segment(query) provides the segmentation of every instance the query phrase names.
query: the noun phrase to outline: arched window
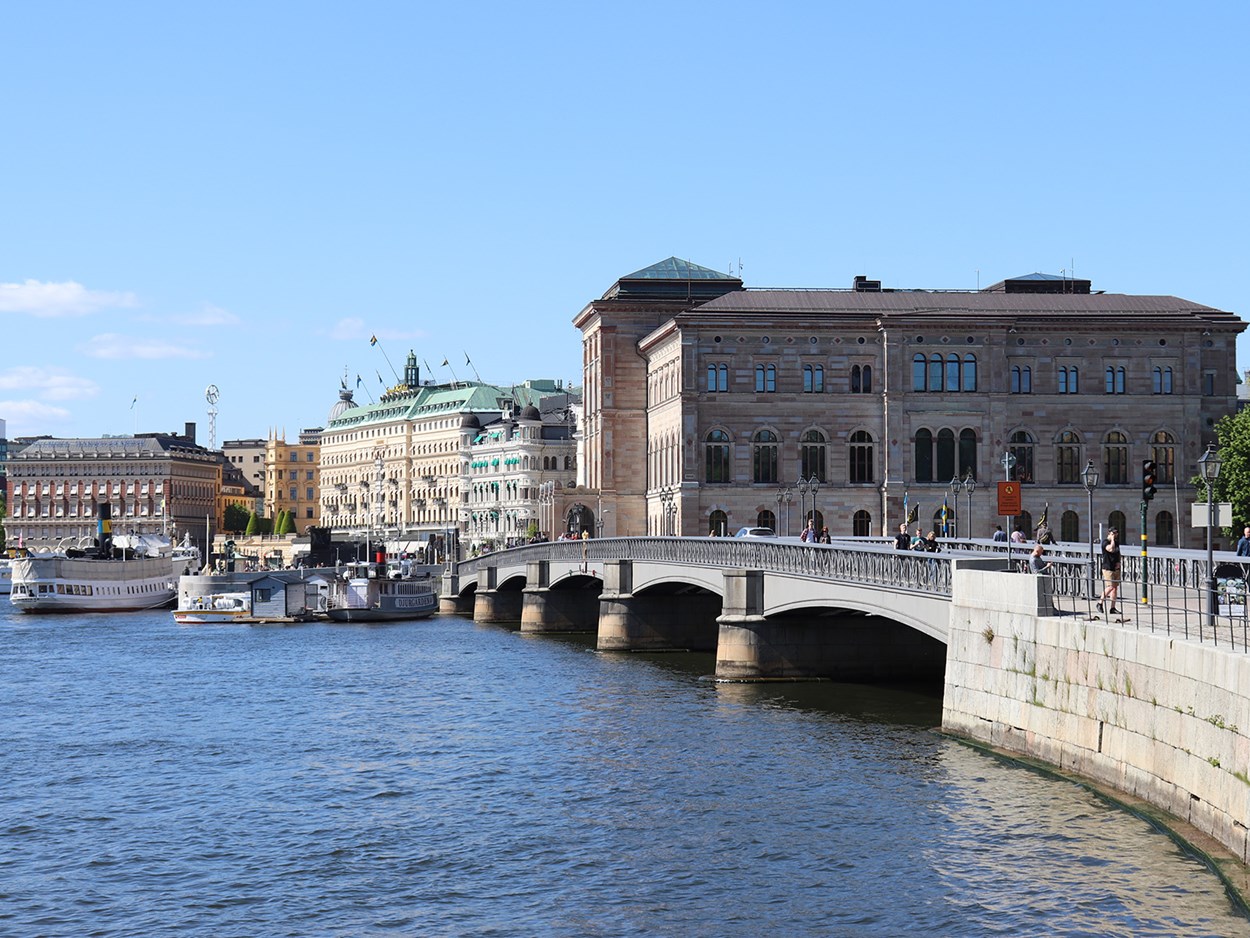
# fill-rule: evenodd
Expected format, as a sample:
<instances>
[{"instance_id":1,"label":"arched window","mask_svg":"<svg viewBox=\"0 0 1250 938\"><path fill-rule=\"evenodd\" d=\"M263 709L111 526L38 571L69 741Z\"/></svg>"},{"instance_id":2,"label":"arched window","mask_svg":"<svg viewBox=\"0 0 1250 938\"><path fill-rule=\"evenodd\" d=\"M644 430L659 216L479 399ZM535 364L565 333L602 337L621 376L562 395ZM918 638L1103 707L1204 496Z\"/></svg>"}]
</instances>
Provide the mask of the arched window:
<instances>
[{"instance_id":1,"label":"arched window","mask_svg":"<svg viewBox=\"0 0 1250 938\"><path fill-rule=\"evenodd\" d=\"M1031 367L1026 365L1022 366L1018 365L1013 365L1011 369L1011 393L1016 394L1027 394L1032 392L1031 381Z\"/></svg>"},{"instance_id":2,"label":"arched window","mask_svg":"<svg viewBox=\"0 0 1250 938\"><path fill-rule=\"evenodd\" d=\"M955 459L956 453L954 432L948 428L944 428L938 431L936 453L936 481L947 481L955 476Z\"/></svg>"},{"instance_id":3,"label":"arched window","mask_svg":"<svg viewBox=\"0 0 1250 938\"><path fill-rule=\"evenodd\" d=\"M1015 527L1023 533L1026 539L1032 540L1034 536L1035 530L1032 518L1031 512L1027 511L1023 511L1014 519Z\"/></svg>"},{"instance_id":4,"label":"arched window","mask_svg":"<svg viewBox=\"0 0 1250 938\"><path fill-rule=\"evenodd\" d=\"M959 440L959 450L957 467L960 478L977 477L977 444L975 431L970 428L966 428L960 431Z\"/></svg>"},{"instance_id":5,"label":"arched window","mask_svg":"<svg viewBox=\"0 0 1250 938\"><path fill-rule=\"evenodd\" d=\"M707 366L707 391L715 393L727 391L727 383L728 369L726 364L722 363L714 363Z\"/></svg>"},{"instance_id":6,"label":"arched window","mask_svg":"<svg viewBox=\"0 0 1250 938\"><path fill-rule=\"evenodd\" d=\"M1167 511L1161 511L1156 515L1155 524L1155 543L1160 546L1175 546L1175 524L1172 514Z\"/></svg>"},{"instance_id":7,"label":"arched window","mask_svg":"<svg viewBox=\"0 0 1250 938\"><path fill-rule=\"evenodd\" d=\"M976 356L971 353L964 354L962 381L962 391L967 392L975 392L977 389L977 363Z\"/></svg>"},{"instance_id":8,"label":"arched window","mask_svg":"<svg viewBox=\"0 0 1250 938\"><path fill-rule=\"evenodd\" d=\"M728 525L727 516L725 512L721 510L714 510L709 515L709 531L723 537L728 535Z\"/></svg>"},{"instance_id":9,"label":"arched window","mask_svg":"<svg viewBox=\"0 0 1250 938\"><path fill-rule=\"evenodd\" d=\"M871 515L868 511L860 509L854 512L853 519L853 529L852 534L856 537L870 537L872 520Z\"/></svg>"},{"instance_id":10,"label":"arched window","mask_svg":"<svg viewBox=\"0 0 1250 938\"><path fill-rule=\"evenodd\" d=\"M851 374L851 393L872 393L872 369L871 365L857 365L852 365Z\"/></svg>"},{"instance_id":11,"label":"arched window","mask_svg":"<svg viewBox=\"0 0 1250 938\"><path fill-rule=\"evenodd\" d=\"M946 361L945 372L945 390L949 392L959 392L961 387L960 378L960 357L957 353L949 355Z\"/></svg>"},{"instance_id":12,"label":"arched window","mask_svg":"<svg viewBox=\"0 0 1250 938\"><path fill-rule=\"evenodd\" d=\"M930 482L934 480L933 471L933 437L930 430L922 428L917 431L915 437L915 478L917 482Z\"/></svg>"},{"instance_id":13,"label":"arched window","mask_svg":"<svg viewBox=\"0 0 1250 938\"><path fill-rule=\"evenodd\" d=\"M1058 393L1063 394L1075 394L1079 393L1078 369L1074 364L1073 366L1060 366L1058 373Z\"/></svg>"},{"instance_id":14,"label":"arched window","mask_svg":"<svg viewBox=\"0 0 1250 938\"><path fill-rule=\"evenodd\" d=\"M776 366L773 364L758 364L755 368L756 385L755 390L759 393L771 393L776 391Z\"/></svg>"},{"instance_id":15,"label":"arched window","mask_svg":"<svg viewBox=\"0 0 1250 938\"><path fill-rule=\"evenodd\" d=\"M803 366L804 382L804 393L823 393L823 384L824 372L823 365L814 365L808 364Z\"/></svg>"},{"instance_id":16,"label":"arched window","mask_svg":"<svg viewBox=\"0 0 1250 938\"><path fill-rule=\"evenodd\" d=\"M1108 520L1109 527L1113 527L1120 533L1119 541L1122 547L1127 540L1126 516L1121 510L1112 511Z\"/></svg>"},{"instance_id":17,"label":"arched window","mask_svg":"<svg viewBox=\"0 0 1250 938\"><path fill-rule=\"evenodd\" d=\"M777 532L776 517L773 511L765 509L758 513L755 526L768 528Z\"/></svg>"},{"instance_id":18,"label":"arched window","mask_svg":"<svg viewBox=\"0 0 1250 938\"><path fill-rule=\"evenodd\" d=\"M778 438L771 430L761 430L753 437L753 483L774 483L778 481Z\"/></svg>"},{"instance_id":19,"label":"arched window","mask_svg":"<svg viewBox=\"0 0 1250 938\"><path fill-rule=\"evenodd\" d=\"M1122 366L1116 367L1108 366L1105 370L1106 394L1125 394L1125 368Z\"/></svg>"},{"instance_id":20,"label":"arched window","mask_svg":"<svg viewBox=\"0 0 1250 938\"><path fill-rule=\"evenodd\" d=\"M1081 440L1077 433L1069 430L1061 433L1058 438L1056 449L1056 482L1060 484L1081 484L1080 472L1083 467L1081 460Z\"/></svg>"},{"instance_id":21,"label":"arched window","mask_svg":"<svg viewBox=\"0 0 1250 938\"><path fill-rule=\"evenodd\" d=\"M1022 483L1033 483L1035 479L1035 442L1031 434L1026 431L1020 430L1013 433L1009 439L1009 451L1015 460L1011 473L1013 480Z\"/></svg>"},{"instance_id":22,"label":"arched window","mask_svg":"<svg viewBox=\"0 0 1250 938\"><path fill-rule=\"evenodd\" d=\"M705 482L710 483L728 483L730 479L730 437L724 430L715 429L708 433L705 443Z\"/></svg>"},{"instance_id":23,"label":"arched window","mask_svg":"<svg viewBox=\"0 0 1250 938\"><path fill-rule=\"evenodd\" d=\"M849 442L849 467L848 478L850 483L869 483L873 481L874 475L874 449L872 436L866 431L860 430L851 434Z\"/></svg>"},{"instance_id":24,"label":"arched window","mask_svg":"<svg viewBox=\"0 0 1250 938\"><path fill-rule=\"evenodd\" d=\"M1173 482L1175 475L1175 442L1171 434L1165 431L1158 431L1151 437L1151 458L1156 462L1156 474L1157 482L1161 484Z\"/></svg>"},{"instance_id":25,"label":"arched window","mask_svg":"<svg viewBox=\"0 0 1250 938\"><path fill-rule=\"evenodd\" d=\"M1059 540L1066 542L1081 542L1079 516L1074 510L1065 510L1061 516Z\"/></svg>"},{"instance_id":26,"label":"arched window","mask_svg":"<svg viewBox=\"0 0 1250 938\"><path fill-rule=\"evenodd\" d=\"M1153 394L1173 394L1173 375L1171 367L1162 367L1156 366L1153 370Z\"/></svg>"},{"instance_id":27,"label":"arched window","mask_svg":"<svg viewBox=\"0 0 1250 938\"><path fill-rule=\"evenodd\" d=\"M913 391L922 392L926 389L926 357L922 354L916 354L913 358L913 364L912 368L913 376Z\"/></svg>"},{"instance_id":28,"label":"arched window","mask_svg":"<svg viewBox=\"0 0 1250 938\"><path fill-rule=\"evenodd\" d=\"M814 476L822 483L827 482L826 465L826 439L824 434L817 430L808 430L803 435L801 441L801 463L800 472L802 478L810 478Z\"/></svg>"},{"instance_id":29,"label":"arched window","mask_svg":"<svg viewBox=\"0 0 1250 938\"><path fill-rule=\"evenodd\" d=\"M944 364L943 357L939 354L935 354L930 357L928 364L928 375L927 390L932 391L942 391Z\"/></svg>"},{"instance_id":30,"label":"arched window","mask_svg":"<svg viewBox=\"0 0 1250 938\"><path fill-rule=\"evenodd\" d=\"M1103 470L1102 481L1108 485L1127 484L1129 480L1127 438L1121 431L1110 431L1104 439L1103 462Z\"/></svg>"}]
</instances>

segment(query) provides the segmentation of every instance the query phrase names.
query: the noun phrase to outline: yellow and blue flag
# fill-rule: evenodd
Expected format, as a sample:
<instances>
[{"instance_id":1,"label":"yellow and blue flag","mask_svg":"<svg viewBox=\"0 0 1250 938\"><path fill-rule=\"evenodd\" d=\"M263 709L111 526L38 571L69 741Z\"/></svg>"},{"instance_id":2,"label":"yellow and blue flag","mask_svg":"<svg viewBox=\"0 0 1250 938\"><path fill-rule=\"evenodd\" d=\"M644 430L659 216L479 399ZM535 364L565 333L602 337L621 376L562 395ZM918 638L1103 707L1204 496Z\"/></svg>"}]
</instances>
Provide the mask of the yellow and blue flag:
<instances>
[{"instance_id":1,"label":"yellow and blue flag","mask_svg":"<svg viewBox=\"0 0 1250 938\"><path fill-rule=\"evenodd\" d=\"M370 346L376 346L378 342L376 335L371 335L370 342Z\"/></svg>"}]
</instances>

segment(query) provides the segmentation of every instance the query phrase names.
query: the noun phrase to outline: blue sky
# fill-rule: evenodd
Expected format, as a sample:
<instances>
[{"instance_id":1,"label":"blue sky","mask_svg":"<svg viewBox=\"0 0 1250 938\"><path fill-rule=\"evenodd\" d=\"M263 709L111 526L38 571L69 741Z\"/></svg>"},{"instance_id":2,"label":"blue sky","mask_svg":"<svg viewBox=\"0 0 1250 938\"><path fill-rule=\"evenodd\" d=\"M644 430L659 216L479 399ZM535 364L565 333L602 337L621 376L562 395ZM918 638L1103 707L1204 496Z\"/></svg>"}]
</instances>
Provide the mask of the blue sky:
<instances>
[{"instance_id":1,"label":"blue sky","mask_svg":"<svg viewBox=\"0 0 1250 938\"><path fill-rule=\"evenodd\" d=\"M1233 3L538 4L41 2L8 4L0 31L0 283L0 412L10 435L82 436L180 428L194 420L207 443L206 385L220 387L216 442L322 425L345 371L375 396L411 347L441 381L456 376L506 383L539 376L580 382L580 339L569 320L619 276L674 254L724 272L741 261L748 286L847 286L861 273L893 286L970 288L1028 272L1072 270L1107 292L1166 293L1247 315L1248 5ZM1241 341L1239 368L1250 368L1250 338Z\"/></svg>"}]
</instances>

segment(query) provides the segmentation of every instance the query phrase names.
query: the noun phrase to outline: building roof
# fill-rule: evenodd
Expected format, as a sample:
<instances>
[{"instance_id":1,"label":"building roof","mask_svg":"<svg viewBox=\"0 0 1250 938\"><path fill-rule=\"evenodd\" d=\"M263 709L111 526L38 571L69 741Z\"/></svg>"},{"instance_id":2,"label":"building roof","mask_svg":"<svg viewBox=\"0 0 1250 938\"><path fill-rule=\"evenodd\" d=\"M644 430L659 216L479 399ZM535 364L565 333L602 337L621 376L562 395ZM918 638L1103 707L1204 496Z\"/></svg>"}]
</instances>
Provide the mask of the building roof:
<instances>
[{"instance_id":1,"label":"building roof","mask_svg":"<svg viewBox=\"0 0 1250 938\"><path fill-rule=\"evenodd\" d=\"M933 318L966 317L1047 319L1076 317L1094 326L1100 317L1124 318L1147 317L1156 322L1172 318L1179 321L1201 320L1245 329L1245 324L1234 314L1172 296L1134 295L1101 293L1081 294L1012 293L977 291L888 290L880 292L858 292L850 290L751 289L731 292L700 305L679 317L683 320L696 320L709 314L750 316L757 314L859 318L869 321L897 318Z\"/></svg>"},{"instance_id":2,"label":"building roof","mask_svg":"<svg viewBox=\"0 0 1250 938\"><path fill-rule=\"evenodd\" d=\"M658 279L663 280L737 280L733 276L694 264L686 260L672 256L664 260L620 278L622 280Z\"/></svg>"},{"instance_id":3,"label":"building roof","mask_svg":"<svg viewBox=\"0 0 1250 938\"><path fill-rule=\"evenodd\" d=\"M502 401L512 401L520 407L536 403L555 388L554 382L547 380L530 380L518 385L499 386L476 382L460 382L449 385L427 385L402 393L388 393L377 403L359 406L346 410L329 422L327 432L363 424L417 419L442 414L498 413L502 408Z\"/></svg>"},{"instance_id":4,"label":"building roof","mask_svg":"<svg viewBox=\"0 0 1250 938\"><path fill-rule=\"evenodd\" d=\"M20 450L10 453L10 459L123 458L161 458L182 455L211 456L209 451L183 437L169 434L146 434L134 437L72 438L39 438Z\"/></svg>"}]
</instances>

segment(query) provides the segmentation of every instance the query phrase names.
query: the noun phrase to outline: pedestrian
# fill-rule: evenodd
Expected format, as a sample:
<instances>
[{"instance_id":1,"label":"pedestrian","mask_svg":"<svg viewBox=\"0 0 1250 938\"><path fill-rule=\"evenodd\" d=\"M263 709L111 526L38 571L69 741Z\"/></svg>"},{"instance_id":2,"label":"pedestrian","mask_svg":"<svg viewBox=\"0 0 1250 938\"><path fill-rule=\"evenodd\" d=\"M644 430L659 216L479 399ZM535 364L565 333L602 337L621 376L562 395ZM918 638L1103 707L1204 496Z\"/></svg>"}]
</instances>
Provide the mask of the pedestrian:
<instances>
[{"instance_id":1,"label":"pedestrian","mask_svg":"<svg viewBox=\"0 0 1250 938\"><path fill-rule=\"evenodd\" d=\"M1040 575L1050 570L1052 564L1044 560L1044 546L1040 541L1034 548L1030 556L1029 563L1029 567L1032 573Z\"/></svg>"},{"instance_id":2,"label":"pedestrian","mask_svg":"<svg viewBox=\"0 0 1250 938\"><path fill-rule=\"evenodd\" d=\"M815 543L817 536L814 526L814 519L809 518L806 526L801 535L801 541L808 543Z\"/></svg>"},{"instance_id":3,"label":"pedestrian","mask_svg":"<svg viewBox=\"0 0 1250 938\"><path fill-rule=\"evenodd\" d=\"M925 551L925 539L920 528L917 527L911 541L911 549L914 551Z\"/></svg>"},{"instance_id":4,"label":"pedestrian","mask_svg":"<svg viewBox=\"0 0 1250 938\"><path fill-rule=\"evenodd\" d=\"M900 523L898 531L894 538L895 548L898 550L909 550L911 545L911 539L907 529L906 523Z\"/></svg>"},{"instance_id":5,"label":"pedestrian","mask_svg":"<svg viewBox=\"0 0 1250 938\"><path fill-rule=\"evenodd\" d=\"M1008 538L1001 525L996 525L996 529L991 539L995 542L1006 542Z\"/></svg>"},{"instance_id":6,"label":"pedestrian","mask_svg":"<svg viewBox=\"0 0 1250 938\"><path fill-rule=\"evenodd\" d=\"M1053 543L1053 538L1048 525L1044 522L1038 526L1036 534L1036 539L1039 544L1047 545Z\"/></svg>"},{"instance_id":7,"label":"pedestrian","mask_svg":"<svg viewBox=\"0 0 1250 938\"><path fill-rule=\"evenodd\" d=\"M1114 614L1119 613L1115 605L1121 580L1121 555L1117 529L1111 528L1102 546L1100 563L1104 585L1097 607L1100 612L1104 611L1104 601L1109 601L1109 613Z\"/></svg>"},{"instance_id":8,"label":"pedestrian","mask_svg":"<svg viewBox=\"0 0 1250 938\"><path fill-rule=\"evenodd\" d=\"M1021 529L1018 527L1013 530L1011 537L1011 543L1024 543L1026 539Z\"/></svg>"},{"instance_id":9,"label":"pedestrian","mask_svg":"<svg viewBox=\"0 0 1250 938\"><path fill-rule=\"evenodd\" d=\"M930 531L924 541L923 549L933 553L940 552L941 547L937 539L935 531Z\"/></svg>"},{"instance_id":10,"label":"pedestrian","mask_svg":"<svg viewBox=\"0 0 1250 938\"><path fill-rule=\"evenodd\" d=\"M717 536L717 532L715 527L713 527L710 531L709 535L708 536L713 538Z\"/></svg>"},{"instance_id":11,"label":"pedestrian","mask_svg":"<svg viewBox=\"0 0 1250 938\"><path fill-rule=\"evenodd\" d=\"M1244 529L1243 535L1237 543L1236 552L1237 556L1250 556L1250 525L1247 525Z\"/></svg>"},{"instance_id":12,"label":"pedestrian","mask_svg":"<svg viewBox=\"0 0 1250 938\"><path fill-rule=\"evenodd\" d=\"M826 544L831 544L831 536L827 526L822 526L821 533L819 539L819 543Z\"/></svg>"}]
</instances>

